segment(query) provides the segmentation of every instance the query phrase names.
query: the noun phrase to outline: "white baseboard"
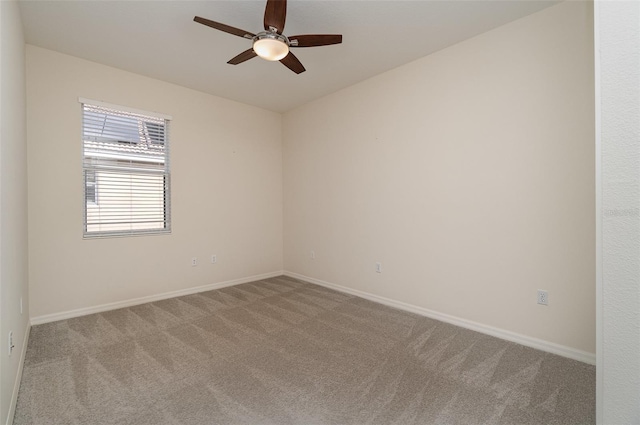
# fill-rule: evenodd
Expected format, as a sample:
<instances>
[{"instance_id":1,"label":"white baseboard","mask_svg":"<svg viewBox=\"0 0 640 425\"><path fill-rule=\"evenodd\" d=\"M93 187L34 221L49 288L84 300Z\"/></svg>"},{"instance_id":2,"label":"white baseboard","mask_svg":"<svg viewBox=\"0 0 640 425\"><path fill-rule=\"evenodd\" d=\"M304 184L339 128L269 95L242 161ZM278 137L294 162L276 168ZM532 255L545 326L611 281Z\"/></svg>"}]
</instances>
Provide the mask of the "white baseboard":
<instances>
[{"instance_id":1,"label":"white baseboard","mask_svg":"<svg viewBox=\"0 0 640 425\"><path fill-rule=\"evenodd\" d=\"M155 301L203 292L255 281L284 275L282 271L277 271L268 273L241 278L197 287L189 288L148 296L89 307L77 309L69 311L44 315L31 318L31 325L36 325L61 320L128 307Z\"/></svg>"},{"instance_id":2,"label":"white baseboard","mask_svg":"<svg viewBox=\"0 0 640 425\"><path fill-rule=\"evenodd\" d=\"M526 346L572 359L593 365L597 362L595 354L554 343L535 338L472 321L441 313L421 307L366 292L353 289L288 271L284 271L284 275L353 295L386 305L427 317L489 335Z\"/></svg>"},{"instance_id":3,"label":"white baseboard","mask_svg":"<svg viewBox=\"0 0 640 425\"><path fill-rule=\"evenodd\" d=\"M31 325L27 322L27 326L22 344L20 357L18 369L14 384L13 392L11 398L9 411L7 416L6 425L12 425L15 413L17 401L22 375L26 354Z\"/></svg>"}]
</instances>

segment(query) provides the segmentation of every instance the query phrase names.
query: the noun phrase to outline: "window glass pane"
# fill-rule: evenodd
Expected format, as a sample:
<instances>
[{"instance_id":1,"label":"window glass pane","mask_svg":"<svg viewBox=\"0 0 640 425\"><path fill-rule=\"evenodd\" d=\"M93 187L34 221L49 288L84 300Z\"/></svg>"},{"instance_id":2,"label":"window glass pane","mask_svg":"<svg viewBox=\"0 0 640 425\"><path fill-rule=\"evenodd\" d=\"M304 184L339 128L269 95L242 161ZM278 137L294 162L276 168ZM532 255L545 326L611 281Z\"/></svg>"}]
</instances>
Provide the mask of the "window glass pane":
<instances>
[{"instance_id":1,"label":"window glass pane","mask_svg":"<svg viewBox=\"0 0 640 425\"><path fill-rule=\"evenodd\" d=\"M97 194L95 180L95 172L92 170L85 170L85 202L91 204L97 204Z\"/></svg>"}]
</instances>

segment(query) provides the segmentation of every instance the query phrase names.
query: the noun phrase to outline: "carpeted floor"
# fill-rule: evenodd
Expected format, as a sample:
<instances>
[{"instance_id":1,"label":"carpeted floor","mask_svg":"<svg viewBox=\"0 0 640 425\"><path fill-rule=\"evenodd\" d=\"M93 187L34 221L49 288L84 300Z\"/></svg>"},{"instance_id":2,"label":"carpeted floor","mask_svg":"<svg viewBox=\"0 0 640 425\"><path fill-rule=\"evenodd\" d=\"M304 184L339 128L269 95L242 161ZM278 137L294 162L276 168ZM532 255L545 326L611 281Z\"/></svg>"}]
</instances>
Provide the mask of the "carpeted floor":
<instances>
[{"instance_id":1,"label":"carpeted floor","mask_svg":"<svg viewBox=\"0 0 640 425\"><path fill-rule=\"evenodd\" d=\"M14 424L123 424L140 425L193 424L595 424L595 371L594 367L286 277L282 277L36 326L31 331Z\"/></svg>"}]
</instances>

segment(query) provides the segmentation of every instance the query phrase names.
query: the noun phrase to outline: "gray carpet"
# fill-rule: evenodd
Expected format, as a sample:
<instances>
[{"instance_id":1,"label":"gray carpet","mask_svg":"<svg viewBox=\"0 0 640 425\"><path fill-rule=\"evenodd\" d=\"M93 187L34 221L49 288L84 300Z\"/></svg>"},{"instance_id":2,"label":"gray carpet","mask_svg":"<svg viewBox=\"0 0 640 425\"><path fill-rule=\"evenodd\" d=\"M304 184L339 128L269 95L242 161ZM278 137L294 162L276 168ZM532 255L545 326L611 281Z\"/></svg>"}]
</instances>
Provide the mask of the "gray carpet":
<instances>
[{"instance_id":1,"label":"gray carpet","mask_svg":"<svg viewBox=\"0 0 640 425\"><path fill-rule=\"evenodd\" d=\"M594 367L286 277L281 277L37 326L31 330L14 424L138 424L466 424L595 424L595 371Z\"/></svg>"}]
</instances>

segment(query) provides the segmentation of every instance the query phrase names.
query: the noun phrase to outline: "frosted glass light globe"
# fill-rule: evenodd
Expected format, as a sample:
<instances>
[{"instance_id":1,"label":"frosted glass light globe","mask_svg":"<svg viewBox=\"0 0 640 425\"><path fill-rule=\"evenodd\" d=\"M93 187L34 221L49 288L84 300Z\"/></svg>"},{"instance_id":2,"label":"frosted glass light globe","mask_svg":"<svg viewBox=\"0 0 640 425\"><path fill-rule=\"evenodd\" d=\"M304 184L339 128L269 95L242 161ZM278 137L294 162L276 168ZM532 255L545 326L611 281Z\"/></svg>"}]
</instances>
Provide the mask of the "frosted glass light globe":
<instances>
[{"instance_id":1,"label":"frosted glass light globe","mask_svg":"<svg viewBox=\"0 0 640 425\"><path fill-rule=\"evenodd\" d=\"M253 45L253 49L257 55L266 60L273 61L278 61L282 59L287 56L289 52L289 48L287 44L280 40L272 38L262 38L254 41Z\"/></svg>"}]
</instances>

